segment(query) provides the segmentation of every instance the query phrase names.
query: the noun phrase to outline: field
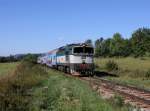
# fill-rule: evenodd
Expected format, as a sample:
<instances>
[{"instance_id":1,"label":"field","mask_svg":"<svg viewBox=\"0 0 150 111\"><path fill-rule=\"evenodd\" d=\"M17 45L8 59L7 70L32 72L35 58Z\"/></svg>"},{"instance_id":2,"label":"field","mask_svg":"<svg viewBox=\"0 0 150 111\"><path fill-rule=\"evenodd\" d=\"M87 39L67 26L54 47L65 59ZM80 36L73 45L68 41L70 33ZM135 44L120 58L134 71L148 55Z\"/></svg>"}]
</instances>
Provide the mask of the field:
<instances>
[{"instance_id":1,"label":"field","mask_svg":"<svg viewBox=\"0 0 150 111\"><path fill-rule=\"evenodd\" d=\"M5 75L9 73L17 66L18 62L13 62L15 63L0 63L0 76Z\"/></svg>"},{"instance_id":2,"label":"field","mask_svg":"<svg viewBox=\"0 0 150 111\"><path fill-rule=\"evenodd\" d=\"M97 70L106 72L111 74L115 74L120 77L105 76L106 78L120 82L126 84L134 85L140 87L150 89L150 58L142 57L144 58L136 58L129 57L125 58L97 58L96 57L95 62L98 67L97 66ZM108 69L106 67L106 63L110 60L114 62L118 65L118 70L116 71L108 71Z\"/></svg>"},{"instance_id":3,"label":"field","mask_svg":"<svg viewBox=\"0 0 150 111\"><path fill-rule=\"evenodd\" d=\"M91 89L89 85L84 82L74 78L64 76L63 73L49 69L49 68L41 66L36 64L28 63L24 62L26 63L22 63L16 67L12 74L8 75L2 80L0 80L0 94L1 92L0 99L0 107L1 111L17 111L15 110L22 111L75 111L130 111L128 110L132 108L129 106L124 105L122 101L116 96L115 98L111 98L111 100L104 100L95 92ZM8 95L6 96L2 96L3 94Z\"/></svg>"}]
</instances>

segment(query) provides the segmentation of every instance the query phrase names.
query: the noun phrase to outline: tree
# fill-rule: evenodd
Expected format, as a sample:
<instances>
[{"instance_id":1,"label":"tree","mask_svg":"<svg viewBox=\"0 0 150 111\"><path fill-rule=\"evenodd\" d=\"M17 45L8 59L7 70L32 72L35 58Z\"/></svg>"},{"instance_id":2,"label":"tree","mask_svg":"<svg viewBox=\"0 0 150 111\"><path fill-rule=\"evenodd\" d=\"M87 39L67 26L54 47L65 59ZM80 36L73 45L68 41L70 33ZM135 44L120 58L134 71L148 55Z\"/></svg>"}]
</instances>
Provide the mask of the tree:
<instances>
[{"instance_id":1,"label":"tree","mask_svg":"<svg viewBox=\"0 0 150 111\"><path fill-rule=\"evenodd\" d=\"M121 34L119 33L115 33L113 36L111 43L111 47L110 45L111 49L111 55L114 56L121 56L122 54L122 53L124 46L124 40Z\"/></svg>"},{"instance_id":2,"label":"tree","mask_svg":"<svg viewBox=\"0 0 150 111\"><path fill-rule=\"evenodd\" d=\"M137 29L132 35L132 38L130 39L132 46L133 53L136 57L140 56L144 56L146 53L150 53L150 29L146 28L141 28Z\"/></svg>"},{"instance_id":3,"label":"tree","mask_svg":"<svg viewBox=\"0 0 150 111\"><path fill-rule=\"evenodd\" d=\"M127 56L131 55L132 53L132 48L131 43L129 39L124 39L124 43L123 46L124 44L122 51L122 56L126 57Z\"/></svg>"},{"instance_id":4,"label":"tree","mask_svg":"<svg viewBox=\"0 0 150 111\"><path fill-rule=\"evenodd\" d=\"M109 56L107 57L111 56L110 48L111 40L109 37L108 39L104 40L102 44L101 51L102 51L101 54L103 55L100 55L106 57Z\"/></svg>"},{"instance_id":5,"label":"tree","mask_svg":"<svg viewBox=\"0 0 150 111\"><path fill-rule=\"evenodd\" d=\"M113 38L109 38L104 40L103 38L97 39L95 42L95 56L98 56L96 57L101 56L105 57L120 56L129 56L131 53L131 45L129 40L128 39L124 39L120 33L115 33L113 36Z\"/></svg>"},{"instance_id":6,"label":"tree","mask_svg":"<svg viewBox=\"0 0 150 111\"><path fill-rule=\"evenodd\" d=\"M125 56L134 55L136 57L143 56L147 55L145 56L150 56L150 29L146 28L140 28L138 29L134 32L133 33L131 38L129 39L127 39L123 38L121 34L119 33L115 33L112 38L105 39L101 38L96 40L95 43L95 56L101 56L105 57L110 56Z\"/></svg>"},{"instance_id":7,"label":"tree","mask_svg":"<svg viewBox=\"0 0 150 111\"><path fill-rule=\"evenodd\" d=\"M113 37L110 42L110 55L113 56L129 56L131 53L131 45L129 40L128 39L124 39L120 33L115 33L113 36Z\"/></svg>"},{"instance_id":8,"label":"tree","mask_svg":"<svg viewBox=\"0 0 150 111\"><path fill-rule=\"evenodd\" d=\"M102 48L103 38L101 36L101 38L96 40L95 43L95 56L97 57L102 56Z\"/></svg>"},{"instance_id":9,"label":"tree","mask_svg":"<svg viewBox=\"0 0 150 111\"><path fill-rule=\"evenodd\" d=\"M27 54L23 59L23 61L25 61L33 63L37 63L37 59L38 55L34 54Z\"/></svg>"},{"instance_id":10,"label":"tree","mask_svg":"<svg viewBox=\"0 0 150 111\"><path fill-rule=\"evenodd\" d=\"M7 62L7 58L5 57L0 57L0 62L2 63Z\"/></svg>"},{"instance_id":11,"label":"tree","mask_svg":"<svg viewBox=\"0 0 150 111\"><path fill-rule=\"evenodd\" d=\"M5 62L16 62L18 60L13 57L15 56L9 55L11 56L4 57L0 57L0 62L4 63Z\"/></svg>"}]
</instances>

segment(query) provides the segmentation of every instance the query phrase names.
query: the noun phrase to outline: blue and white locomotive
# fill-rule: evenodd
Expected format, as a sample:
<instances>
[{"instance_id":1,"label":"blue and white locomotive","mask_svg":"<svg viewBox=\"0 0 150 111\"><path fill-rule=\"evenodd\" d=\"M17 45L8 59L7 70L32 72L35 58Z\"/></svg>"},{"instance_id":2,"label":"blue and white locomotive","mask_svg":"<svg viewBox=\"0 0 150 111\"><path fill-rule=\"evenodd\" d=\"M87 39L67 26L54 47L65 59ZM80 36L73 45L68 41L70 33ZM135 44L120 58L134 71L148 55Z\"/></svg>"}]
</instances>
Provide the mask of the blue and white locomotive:
<instances>
[{"instance_id":1,"label":"blue and white locomotive","mask_svg":"<svg viewBox=\"0 0 150 111\"><path fill-rule=\"evenodd\" d=\"M82 75L93 75L94 73L94 50L93 46L84 43L82 44L70 44L59 48L51 51L47 53L46 53L40 57L38 57L38 61L37 62L41 64L45 64L50 67L55 68L62 71L73 74L77 72L81 74Z\"/></svg>"}]
</instances>

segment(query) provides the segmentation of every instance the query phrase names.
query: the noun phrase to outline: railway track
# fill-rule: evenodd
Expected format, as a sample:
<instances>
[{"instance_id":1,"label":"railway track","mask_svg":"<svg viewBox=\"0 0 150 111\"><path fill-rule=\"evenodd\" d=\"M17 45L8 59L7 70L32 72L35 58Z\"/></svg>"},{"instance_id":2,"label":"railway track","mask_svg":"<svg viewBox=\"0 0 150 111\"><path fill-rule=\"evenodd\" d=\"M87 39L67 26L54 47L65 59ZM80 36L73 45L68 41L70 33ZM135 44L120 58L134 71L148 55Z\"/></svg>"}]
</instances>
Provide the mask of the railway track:
<instances>
[{"instance_id":1,"label":"railway track","mask_svg":"<svg viewBox=\"0 0 150 111\"><path fill-rule=\"evenodd\" d=\"M146 90L130 86L121 84L108 80L97 77L90 78L86 77L82 77L84 78L79 78L88 82L93 86L94 85L98 87L97 89L98 91L100 90L104 90L108 93L107 94L110 92L111 93L116 93L124 97L126 103L129 103L136 107L140 108L144 111L150 111L150 91L148 90Z\"/></svg>"}]
</instances>

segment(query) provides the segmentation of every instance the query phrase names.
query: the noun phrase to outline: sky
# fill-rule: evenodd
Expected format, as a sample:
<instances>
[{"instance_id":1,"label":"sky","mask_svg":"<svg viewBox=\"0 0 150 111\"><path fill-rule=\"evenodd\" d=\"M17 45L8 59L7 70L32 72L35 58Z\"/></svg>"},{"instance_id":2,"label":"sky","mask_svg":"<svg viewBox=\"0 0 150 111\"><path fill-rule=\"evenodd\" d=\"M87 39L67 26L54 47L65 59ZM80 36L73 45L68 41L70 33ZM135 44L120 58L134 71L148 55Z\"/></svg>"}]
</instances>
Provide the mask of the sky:
<instances>
[{"instance_id":1,"label":"sky","mask_svg":"<svg viewBox=\"0 0 150 111\"><path fill-rule=\"evenodd\" d=\"M94 41L101 37L108 38L113 36L113 34L117 32L121 33L124 38L130 38L133 31L141 27L145 27L150 28L150 0L0 0L0 56L6 56L11 54L30 53L38 53L47 52L51 50L70 43L76 43L83 42L87 39L91 39Z\"/></svg>"}]
</instances>

